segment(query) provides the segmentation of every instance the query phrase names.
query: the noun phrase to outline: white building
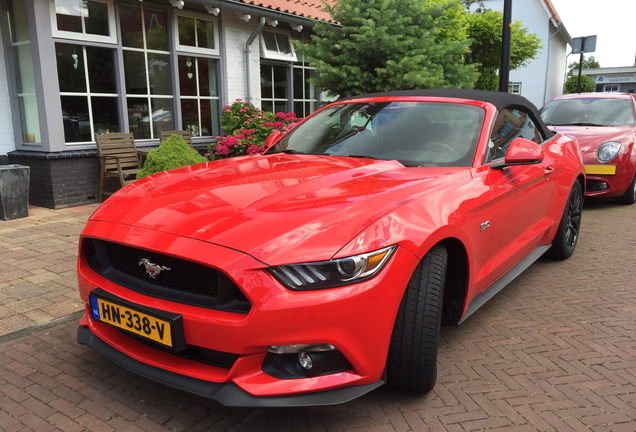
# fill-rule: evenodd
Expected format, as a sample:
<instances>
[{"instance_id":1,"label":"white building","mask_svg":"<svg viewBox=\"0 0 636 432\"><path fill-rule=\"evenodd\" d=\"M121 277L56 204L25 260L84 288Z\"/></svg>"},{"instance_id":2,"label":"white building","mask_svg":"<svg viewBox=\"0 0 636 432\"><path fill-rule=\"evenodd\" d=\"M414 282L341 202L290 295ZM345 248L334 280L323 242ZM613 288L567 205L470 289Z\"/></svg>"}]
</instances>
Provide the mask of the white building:
<instances>
[{"instance_id":1,"label":"white building","mask_svg":"<svg viewBox=\"0 0 636 432\"><path fill-rule=\"evenodd\" d=\"M582 75L586 75L593 79L596 84L595 92L619 92L632 93L636 92L636 65L634 66L598 68L582 70Z\"/></svg>"},{"instance_id":2,"label":"white building","mask_svg":"<svg viewBox=\"0 0 636 432\"><path fill-rule=\"evenodd\" d=\"M554 6L550 0L512 0L512 21L520 21L530 32L535 34L541 39L543 47L537 59L531 61L529 65L516 70L510 71L510 91L522 95L539 107L553 98L562 94L567 64L567 58L572 40ZM481 0L487 8L503 12L504 0Z\"/></svg>"}]
</instances>

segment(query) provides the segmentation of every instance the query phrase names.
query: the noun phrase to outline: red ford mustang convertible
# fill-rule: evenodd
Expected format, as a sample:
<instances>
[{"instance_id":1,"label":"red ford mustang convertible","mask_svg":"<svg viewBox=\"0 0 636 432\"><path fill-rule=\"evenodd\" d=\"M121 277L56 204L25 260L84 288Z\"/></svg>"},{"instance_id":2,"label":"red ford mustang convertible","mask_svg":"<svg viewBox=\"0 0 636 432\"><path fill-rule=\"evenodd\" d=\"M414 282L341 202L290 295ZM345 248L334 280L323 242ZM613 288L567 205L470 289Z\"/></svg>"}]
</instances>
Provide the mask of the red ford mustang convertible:
<instances>
[{"instance_id":1,"label":"red ford mustang convertible","mask_svg":"<svg viewBox=\"0 0 636 432\"><path fill-rule=\"evenodd\" d=\"M401 389L425 393L435 385L440 322L460 323L545 252L561 260L573 254L579 234L585 172L576 140L548 131L535 108L523 98L509 94L459 90L423 90L367 95L339 101L318 110L285 135L271 135L265 153L205 163L158 174L130 184L109 198L91 217L81 235L78 266L79 290L87 310L80 322L77 340L134 373L233 406L298 406L342 403L387 383Z\"/></svg>"}]
</instances>

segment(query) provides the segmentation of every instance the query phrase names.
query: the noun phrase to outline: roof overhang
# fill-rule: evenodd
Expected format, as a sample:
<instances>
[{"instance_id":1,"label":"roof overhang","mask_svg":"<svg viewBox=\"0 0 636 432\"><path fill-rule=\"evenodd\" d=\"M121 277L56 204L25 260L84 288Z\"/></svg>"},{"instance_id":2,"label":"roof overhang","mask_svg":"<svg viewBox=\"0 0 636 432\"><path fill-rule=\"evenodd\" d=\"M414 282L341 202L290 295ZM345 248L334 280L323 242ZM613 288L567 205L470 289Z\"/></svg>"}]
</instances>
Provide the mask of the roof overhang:
<instances>
[{"instance_id":1,"label":"roof overhang","mask_svg":"<svg viewBox=\"0 0 636 432\"><path fill-rule=\"evenodd\" d=\"M300 25L306 28L311 28L317 24L319 20L296 15L286 12L279 11L256 5L247 4L240 1L230 0L184 0L188 3L192 3L213 8L218 8L222 10L230 10L244 14L248 14L273 20L284 22L295 25ZM332 25L340 27L340 25L333 23L328 23Z\"/></svg>"},{"instance_id":2,"label":"roof overhang","mask_svg":"<svg viewBox=\"0 0 636 432\"><path fill-rule=\"evenodd\" d=\"M567 30L556 9L551 0L542 0L542 4L549 17L550 21L554 27L558 29L558 32L567 44L572 45L572 38Z\"/></svg>"}]
</instances>

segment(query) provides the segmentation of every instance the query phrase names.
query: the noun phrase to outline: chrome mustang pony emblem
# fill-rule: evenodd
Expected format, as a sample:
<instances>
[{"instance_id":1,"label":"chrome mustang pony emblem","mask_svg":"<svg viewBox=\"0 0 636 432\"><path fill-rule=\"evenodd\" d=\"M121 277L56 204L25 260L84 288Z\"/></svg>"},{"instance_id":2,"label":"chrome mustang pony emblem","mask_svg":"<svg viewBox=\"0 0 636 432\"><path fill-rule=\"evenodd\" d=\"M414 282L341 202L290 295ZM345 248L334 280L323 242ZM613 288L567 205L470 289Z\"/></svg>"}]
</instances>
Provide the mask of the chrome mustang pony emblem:
<instances>
[{"instance_id":1,"label":"chrome mustang pony emblem","mask_svg":"<svg viewBox=\"0 0 636 432\"><path fill-rule=\"evenodd\" d=\"M149 260L145 258L141 258L138 264L139 266L144 265L146 272L150 278L155 279L157 275L159 275L163 271L170 271L170 267L161 266L153 263L149 261Z\"/></svg>"}]
</instances>

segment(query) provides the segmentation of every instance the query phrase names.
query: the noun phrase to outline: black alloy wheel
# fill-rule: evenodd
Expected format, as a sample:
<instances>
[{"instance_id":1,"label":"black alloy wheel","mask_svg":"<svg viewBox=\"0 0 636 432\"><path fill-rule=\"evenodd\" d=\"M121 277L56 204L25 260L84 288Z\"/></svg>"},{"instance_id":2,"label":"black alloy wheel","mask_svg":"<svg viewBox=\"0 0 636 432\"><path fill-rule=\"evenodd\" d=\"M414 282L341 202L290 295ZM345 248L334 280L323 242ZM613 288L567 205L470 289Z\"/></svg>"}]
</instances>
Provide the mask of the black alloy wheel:
<instances>
[{"instance_id":1,"label":"black alloy wheel","mask_svg":"<svg viewBox=\"0 0 636 432\"><path fill-rule=\"evenodd\" d=\"M563 260L569 258L574 252L579 237L581 222L583 199L583 192L579 180L576 180L572 188L567 202L564 211L557 233L551 247L547 254L553 258Z\"/></svg>"}]
</instances>

